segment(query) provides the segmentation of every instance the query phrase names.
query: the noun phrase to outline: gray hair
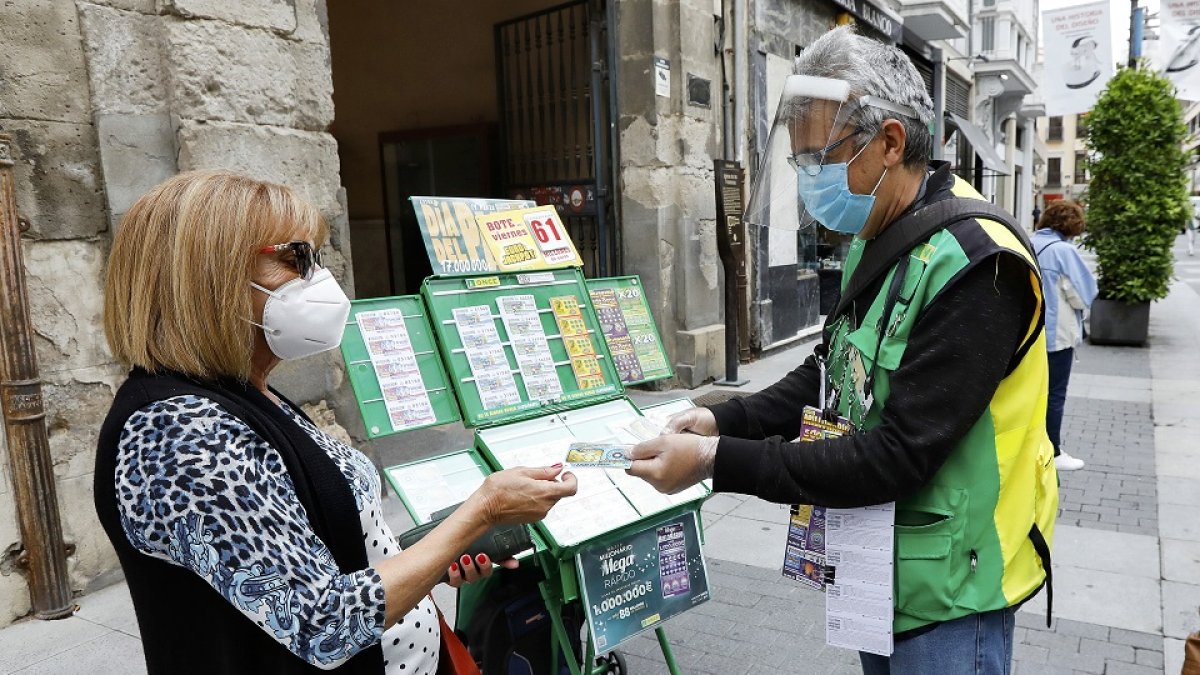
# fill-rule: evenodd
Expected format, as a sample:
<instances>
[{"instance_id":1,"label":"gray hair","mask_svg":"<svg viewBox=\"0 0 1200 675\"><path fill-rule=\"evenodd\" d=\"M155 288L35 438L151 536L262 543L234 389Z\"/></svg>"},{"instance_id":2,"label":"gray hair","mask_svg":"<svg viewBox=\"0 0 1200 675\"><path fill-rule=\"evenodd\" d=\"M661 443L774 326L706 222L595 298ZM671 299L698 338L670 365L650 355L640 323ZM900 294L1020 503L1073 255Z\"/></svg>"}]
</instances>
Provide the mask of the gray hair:
<instances>
[{"instance_id":1,"label":"gray hair","mask_svg":"<svg viewBox=\"0 0 1200 675\"><path fill-rule=\"evenodd\" d=\"M911 167L924 166L932 154L933 140L928 127L935 113L923 79L907 56L897 48L855 33L851 26L840 26L825 33L795 59L794 72L801 75L840 79L849 82L851 99L869 95L911 107L919 117L913 119L874 107L867 106L857 114L857 125L872 137L880 133L884 119L896 119L904 125L907 138L902 164Z\"/></svg>"}]
</instances>

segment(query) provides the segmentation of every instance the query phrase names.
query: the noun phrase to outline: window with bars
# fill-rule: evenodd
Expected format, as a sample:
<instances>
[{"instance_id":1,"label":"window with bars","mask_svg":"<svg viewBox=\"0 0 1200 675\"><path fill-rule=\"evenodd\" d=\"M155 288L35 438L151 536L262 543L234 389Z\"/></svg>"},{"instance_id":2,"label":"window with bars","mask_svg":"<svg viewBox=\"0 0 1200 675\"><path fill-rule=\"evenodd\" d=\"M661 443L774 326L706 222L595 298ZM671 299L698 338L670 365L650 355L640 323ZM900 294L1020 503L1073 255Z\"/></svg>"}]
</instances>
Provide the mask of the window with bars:
<instances>
[{"instance_id":1,"label":"window with bars","mask_svg":"<svg viewBox=\"0 0 1200 675\"><path fill-rule=\"evenodd\" d=\"M1047 159L1047 185L1056 187L1061 185L1061 167L1062 159L1056 157Z\"/></svg>"},{"instance_id":2,"label":"window with bars","mask_svg":"<svg viewBox=\"0 0 1200 675\"><path fill-rule=\"evenodd\" d=\"M1063 138L1063 118L1060 116L1053 116L1049 118L1047 130L1047 141L1061 141Z\"/></svg>"}]
</instances>

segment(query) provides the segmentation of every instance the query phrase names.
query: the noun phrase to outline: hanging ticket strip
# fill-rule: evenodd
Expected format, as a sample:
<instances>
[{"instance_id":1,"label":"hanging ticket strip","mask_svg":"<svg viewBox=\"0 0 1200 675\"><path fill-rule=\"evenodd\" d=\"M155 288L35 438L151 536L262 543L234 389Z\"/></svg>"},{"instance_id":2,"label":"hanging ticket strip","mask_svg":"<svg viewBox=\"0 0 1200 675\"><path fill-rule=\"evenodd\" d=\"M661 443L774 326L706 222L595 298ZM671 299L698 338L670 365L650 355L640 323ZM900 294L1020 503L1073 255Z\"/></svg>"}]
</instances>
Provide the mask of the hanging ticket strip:
<instances>
[{"instance_id":1,"label":"hanging ticket strip","mask_svg":"<svg viewBox=\"0 0 1200 675\"><path fill-rule=\"evenodd\" d=\"M801 504L792 506L782 574L811 588L826 591L826 640L829 645L888 656L893 651L893 558L895 502L861 508L841 509ZM799 442L810 442L843 436L851 432L851 423L844 416L828 421L816 407L804 406Z\"/></svg>"},{"instance_id":2,"label":"hanging ticket strip","mask_svg":"<svg viewBox=\"0 0 1200 675\"><path fill-rule=\"evenodd\" d=\"M550 297L551 308L570 361L579 389L591 389L603 386L605 382L600 370L599 362L576 295Z\"/></svg>"},{"instance_id":3,"label":"hanging ticket strip","mask_svg":"<svg viewBox=\"0 0 1200 675\"><path fill-rule=\"evenodd\" d=\"M438 355L422 301L417 295L354 301L341 346L347 370L369 438L375 438L390 434L459 420L460 416L441 361Z\"/></svg>"},{"instance_id":4,"label":"hanging ticket strip","mask_svg":"<svg viewBox=\"0 0 1200 675\"><path fill-rule=\"evenodd\" d=\"M467 426L498 424L546 413L546 408L565 409L616 397L623 391L577 268L539 272L478 277L447 277L427 279L422 289L435 329Z\"/></svg>"},{"instance_id":5,"label":"hanging ticket strip","mask_svg":"<svg viewBox=\"0 0 1200 675\"><path fill-rule=\"evenodd\" d=\"M669 378L673 373L638 276L628 276L587 280L589 293L616 368L624 384L636 384Z\"/></svg>"},{"instance_id":6,"label":"hanging ticket strip","mask_svg":"<svg viewBox=\"0 0 1200 675\"><path fill-rule=\"evenodd\" d=\"M496 301L517 362L528 398L539 400L556 400L562 396L563 391L533 295L523 294L499 297Z\"/></svg>"}]
</instances>

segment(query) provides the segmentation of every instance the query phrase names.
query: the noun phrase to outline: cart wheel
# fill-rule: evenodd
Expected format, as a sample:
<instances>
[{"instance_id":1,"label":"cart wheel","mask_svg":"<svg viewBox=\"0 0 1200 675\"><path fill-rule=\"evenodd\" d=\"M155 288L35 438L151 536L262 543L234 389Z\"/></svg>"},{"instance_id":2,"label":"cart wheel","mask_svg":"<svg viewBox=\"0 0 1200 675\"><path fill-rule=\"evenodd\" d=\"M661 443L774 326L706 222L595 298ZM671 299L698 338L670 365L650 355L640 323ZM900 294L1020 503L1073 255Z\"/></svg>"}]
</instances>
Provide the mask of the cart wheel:
<instances>
[{"instance_id":1,"label":"cart wheel","mask_svg":"<svg viewBox=\"0 0 1200 675\"><path fill-rule=\"evenodd\" d=\"M607 672L613 675L628 675L628 669L623 655L619 652L613 651L606 655L596 658L596 666L603 666L607 665Z\"/></svg>"}]
</instances>

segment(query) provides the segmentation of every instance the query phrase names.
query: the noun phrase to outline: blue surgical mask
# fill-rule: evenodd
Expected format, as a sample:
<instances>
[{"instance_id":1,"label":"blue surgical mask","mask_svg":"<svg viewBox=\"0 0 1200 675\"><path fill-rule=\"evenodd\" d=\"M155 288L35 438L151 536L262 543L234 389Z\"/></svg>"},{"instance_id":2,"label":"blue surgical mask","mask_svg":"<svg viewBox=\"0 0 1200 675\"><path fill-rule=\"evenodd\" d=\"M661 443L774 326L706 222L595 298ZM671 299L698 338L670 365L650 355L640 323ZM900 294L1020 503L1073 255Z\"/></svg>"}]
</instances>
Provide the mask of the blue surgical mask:
<instances>
[{"instance_id":1,"label":"blue surgical mask","mask_svg":"<svg viewBox=\"0 0 1200 675\"><path fill-rule=\"evenodd\" d=\"M866 145L848 162L821 165L818 174L813 176L806 172L803 167L797 170L799 197L807 212L826 228L839 233L855 235L862 231L872 210L875 200L874 195L886 174L887 168L870 194L863 195L852 193L848 184L848 166L865 150Z\"/></svg>"}]
</instances>

